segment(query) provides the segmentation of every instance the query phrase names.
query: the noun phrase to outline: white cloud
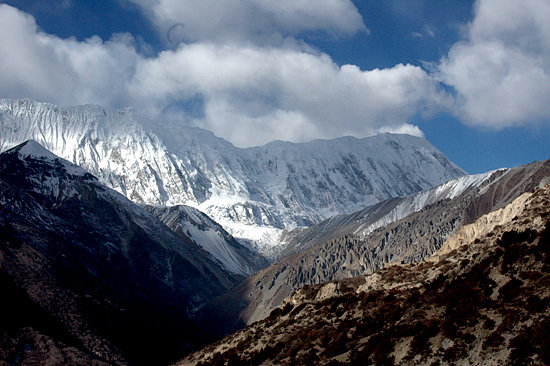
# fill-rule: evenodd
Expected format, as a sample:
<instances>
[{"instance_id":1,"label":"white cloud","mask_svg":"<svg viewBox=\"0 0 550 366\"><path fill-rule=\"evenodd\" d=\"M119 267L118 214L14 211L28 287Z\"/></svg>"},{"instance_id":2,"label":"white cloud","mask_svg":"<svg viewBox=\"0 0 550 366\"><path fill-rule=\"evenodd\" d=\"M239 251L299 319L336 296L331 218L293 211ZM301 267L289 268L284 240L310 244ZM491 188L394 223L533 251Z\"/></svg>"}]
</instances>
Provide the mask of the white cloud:
<instances>
[{"instance_id":1,"label":"white cloud","mask_svg":"<svg viewBox=\"0 0 550 366\"><path fill-rule=\"evenodd\" d=\"M390 127L383 127L381 128L376 132L383 133L406 134L419 137L425 138L425 134L422 132L418 126L406 123L404 125L398 126L394 128Z\"/></svg>"},{"instance_id":2,"label":"white cloud","mask_svg":"<svg viewBox=\"0 0 550 366\"><path fill-rule=\"evenodd\" d=\"M435 30L434 32L433 28L428 25L425 25L423 28L422 32L413 32L411 35L412 37L417 38L423 38L427 37L434 38L436 37Z\"/></svg>"},{"instance_id":3,"label":"white cloud","mask_svg":"<svg viewBox=\"0 0 550 366\"><path fill-rule=\"evenodd\" d=\"M0 58L1 62L0 73L0 91L4 94L8 93L16 97L33 97L38 98L47 96L50 86L58 87L62 84L57 76L67 74L60 69L55 61L56 56L53 50L43 46L44 41L43 37L37 36L37 27L33 18L9 6L0 4Z\"/></svg>"},{"instance_id":4,"label":"white cloud","mask_svg":"<svg viewBox=\"0 0 550 366\"><path fill-rule=\"evenodd\" d=\"M118 35L108 42L104 42L96 36L81 43L72 38L63 40L40 31L32 17L10 6L0 4L0 93L2 97L23 98L30 98L62 104L73 104L94 103L119 106L127 104L126 93L126 84L133 73L138 56L132 43L133 39L128 35Z\"/></svg>"},{"instance_id":5,"label":"white cloud","mask_svg":"<svg viewBox=\"0 0 550 366\"><path fill-rule=\"evenodd\" d=\"M454 45L446 58L442 59L439 68L439 79L456 89L458 102L457 113L466 123L500 128L506 126L521 125L538 122L550 123L550 0L478 0L475 6L475 18L467 27L467 39Z\"/></svg>"},{"instance_id":6,"label":"white cloud","mask_svg":"<svg viewBox=\"0 0 550 366\"><path fill-rule=\"evenodd\" d=\"M150 105L149 114L168 108L173 100L183 100L199 94L204 98L205 116L196 123L213 131L239 145L261 144L276 139L304 141L314 138L327 138L345 135L367 136L376 133L380 127L398 128L417 113L430 111L448 102L446 95L439 90L436 82L421 68L409 65L398 65L390 69L363 71L352 65L337 66L327 54L312 54L293 48L270 48L250 46L222 46L202 43L182 46L175 52L165 51L158 58L145 60L139 66L130 89L134 91L134 98L142 106ZM259 132L248 141L248 130Z\"/></svg>"},{"instance_id":7,"label":"white cloud","mask_svg":"<svg viewBox=\"0 0 550 366\"><path fill-rule=\"evenodd\" d=\"M208 129L240 146L258 145L274 140L306 141L316 138L331 138L345 135L366 136L382 131L406 131L418 135L422 133L406 124L416 113L429 113L449 103L448 96L438 88L438 83L419 67L401 64L389 69L362 70L352 65L337 66L327 54L315 52L303 45L288 39L286 43L275 46L234 43L200 42L180 45L176 50L167 50L153 57L147 57L136 52L135 40L129 35L117 35L107 42L95 37L82 42L72 39L61 39L38 30L33 18L12 7L0 4L0 97L20 98L27 97L64 105L95 103L116 107L133 105L159 121L180 121ZM189 113L190 104L197 108L199 113Z\"/></svg>"},{"instance_id":8,"label":"white cloud","mask_svg":"<svg viewBox=\"0 0 550 366\"><path fill-rule=\"evenodd\" d=\"M467 26L466 40L455 44L431 75L418 66L399 64L391 68L364 71L353 65L337 66L328 55L313 50L292 36L300 33L319 30L336 34L352 33L364 28L361 18L351 1L321 0L286 1L244 0L225 2L202 1L137 0L147 9L160 27L173 21L185 23L176 30L191 39L194 31L199 42L181 43L177 48L150 57L136 52L136 42L130 34L120 34L107 41L94 37L83 42L55 37L40 30L32 17L12 7L0 4L0 97L27 98L67 105L94 103L115 107L133 105L155 119L169 122L176 120L208 129L240 146L259 145L275 139L299 141L348 135L366 136L380 132L402 132L422 136L422 131L408 123L417 113L428 114L454 107L457 114L469 124L499 127L550 120L550 0L480 0L476 3L474 20ZM457 103L441 89L438 80L455 89ZM228 37L232 42L221 42Z\"/></svg>"},{"instance_id":9,"label":"white cloud","mask_svg":"<svg viewBox=\"0 0 550 366\"><path fill-rule=\"evenodd\" d=\"M280 41L281 37L292 36L306 32L323 31L335 35L348 35L366 29L361 16L350 0L233 0L229 1L211 0L127 0L138 4L157 27L162 35L166 33L174 24L182 24L186 27L178 29L182 41L191 42L203 41L223 43L229 41L251 41L263 44L276 42Z\"/></svg>"}]
</instances>

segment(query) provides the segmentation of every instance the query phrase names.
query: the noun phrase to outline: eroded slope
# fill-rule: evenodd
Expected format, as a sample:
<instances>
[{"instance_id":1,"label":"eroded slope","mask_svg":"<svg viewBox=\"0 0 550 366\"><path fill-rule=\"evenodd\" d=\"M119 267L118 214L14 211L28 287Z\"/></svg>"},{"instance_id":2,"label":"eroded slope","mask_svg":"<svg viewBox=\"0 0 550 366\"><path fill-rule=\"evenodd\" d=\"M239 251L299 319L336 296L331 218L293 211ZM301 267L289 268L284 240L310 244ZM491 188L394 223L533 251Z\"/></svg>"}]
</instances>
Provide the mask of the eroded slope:
<instances>
[{"instance_id":1,"label":"eroded slope","mask_svg":"<svg viewBox=\"0 0 550 366\"><path fill-rule=\"evenodd\" d=\"M549 341L550 305L550 185L546 185L519 203L523 208L520 213L469 243L430 261L414 264L389 266L369 276L304 287L271 313L268 317L181 361L178 365L221 365L232 362L262 365L334 365L341 364L364 365L434 365L478 364L491 365L545 365L550 363Z\"/></svg>"}]
</instances>

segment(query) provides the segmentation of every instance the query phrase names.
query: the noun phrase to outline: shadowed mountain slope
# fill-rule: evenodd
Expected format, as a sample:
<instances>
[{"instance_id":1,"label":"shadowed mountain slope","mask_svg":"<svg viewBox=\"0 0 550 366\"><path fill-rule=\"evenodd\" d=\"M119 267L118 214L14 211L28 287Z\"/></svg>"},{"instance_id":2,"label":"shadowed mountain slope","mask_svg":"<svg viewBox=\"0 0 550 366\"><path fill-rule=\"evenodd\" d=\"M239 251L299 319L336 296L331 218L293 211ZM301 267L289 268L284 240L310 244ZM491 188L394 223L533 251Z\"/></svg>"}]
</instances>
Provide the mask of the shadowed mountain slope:
<instances>
[{"instance_id":1,"label":"shadowed mountain slope","mask_svg":"<svg viewBox=\"0 0 550 366\"><path fill-rule=\"evenodd\" d=\"M188 319L188 313L194 308L234 286L243 277L232 274L210 259L208 253L183 234L177 235L149 213L100 183L83 169L55 156L34 141L28 141L0 155L0 278L3 294L0 328L0 361L15 365L40 364L134 364L139 365L164 364L204 345L210 339Z\"/></svg>"},{"instance_id":2,"label":"shadowed mountain slope","mask_svg":"<svg viewBox=\"0 0 550 366\"><path fill-rule=\"evenodd\" d=\"M238 275L246 277L257 271L267 267L270 263L263 256L240 243L217 223L205 214L193 207L181 205L173 206L153 206L143 205L142 207L151 213L170 228L174 232L185 240L189 238L208 252L211 258L222 266L225 270Z\"/></svg>"}]
</instances>

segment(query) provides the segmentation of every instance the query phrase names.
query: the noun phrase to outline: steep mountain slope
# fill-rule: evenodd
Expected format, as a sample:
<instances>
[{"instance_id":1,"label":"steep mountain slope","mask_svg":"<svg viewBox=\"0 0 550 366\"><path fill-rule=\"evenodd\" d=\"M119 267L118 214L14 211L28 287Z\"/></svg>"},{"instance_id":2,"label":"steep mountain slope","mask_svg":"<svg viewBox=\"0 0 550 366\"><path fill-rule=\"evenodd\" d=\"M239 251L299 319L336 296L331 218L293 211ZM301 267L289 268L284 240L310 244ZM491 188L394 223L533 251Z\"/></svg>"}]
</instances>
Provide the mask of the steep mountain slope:
<instances>
[{"instance_id":1,"label":"steep mountain slope","mask_svg":"<svg viewBox=\"0 0 550 366\"><path fill-rule=\"evenodd\" d=\"M165 363L203 345L208 337L186 318L192 309L235 285L243 277L232 274L210 259L209 254L182 233L177 235L153 216L118 193L100 184L95 177L79 167L55 156L34 141L28 141L0 155L0 281L4 292L0 328L0 360L9 364L26 364L54 362L61 364L138 364ZM161 349L162 357L156 354Z\"/></svg>"},{"instance_id":2,"label":"steep mountain slope","mask_svg":"<svg viewBox=\"0 0 550 366\"><path fill-rule=\"evenodd\" d=\"M364 139L346 138L302 144L294 144L278 141L259 147L240 149L204 130L179 126L169 126L153 122L129 109L114 111L99 106L61 107L29 100L0 100L1 150L33 138L56 154L86 169L106 185L113 188L135 202L162 205L189 204L206 213L238 239L245 239L273 258L277 253L277 240L283 230L312 224L337 214L353 212L390 197L403 196L435 186L465 173L425 140L414 136L385 134Z\"/></svg>"},{"instance_id":3,"label":"steep mountain slope","mask_svg":"<svg viewBox=\"0 0 550 366\"><path fill-rule=\"evenodd\" d=\"M264 257L241 244L228 233L217 223L205 214L193 207L181 205L173 206L150 206L144 205L143 207L168 226L173 231L178 235L183 236L183 239L189 238L209 253L213 259L228 271L246 277L254 272L267 267L269 263Z\"/></svg>"},{"instance_id":4,"label":"steep mountain slope","mask_svg":"<svg viewBox=\"0 0 550 366\"><path fill-rule=\"evenodd\" d=\"M451 180L432 189L413 194L405 197L396 197L365 208L355 213L338 215L307 228L296 229L284 235L285 248L279 255L279 259L309 249L333 239L349 234L364 236L378 228L395 222L428 206L444 200L450 200L465 193L497 179L506 172L506 168L497 171L476 175L468 175Z\"/></svg>"},{"instance_id":5,"label":"steep mountain slope","mask_svg":"<svg viewBox=\"0 0 550 366\"><path fill-rule=\"evenodd\" d=\"M282 365L440 365L550 365L550 345L548 335L550 331L550 184L527 196L523 196L508 209L519 215L495 223L492 230L477 234L473 242L465 243L449 253L442 253L428 262L387 267L371 275L306 287L297 292L266 318L180 361L177 365L223 365L227 364ZM484 227L493 217L476 224Z\"/></svg>"},{"instance_id":6,"label":"steep mountain slope","mask_svg":"<svg viewBox=\"0 0 550 366\"><path fill-rule=\"evenodd\" d=\"M390 200L346 217L334 218L302 232L314 240L329 238L327 242L281 259L275 264L252 276L230 292L207 304L198 316L206 327L213 330L224 323L226 333L264 318L288 296L305 285L312 285L329 281L363 275L374 272L391 262L417 262L437 251L451 234L464 225L495 209L501 208L522 194L550 182L550 160L512 169L493 172L485 175L461 178L446 183L429 191L423 192L404 198ZM375 229L368 229L368 222L377 226L380 221L385 224ZM401 218L402 213L413 212ZM343 226L334 225L335 220ZM391 222L392 217L398 220Z\"/></svg>"}]
</instances>

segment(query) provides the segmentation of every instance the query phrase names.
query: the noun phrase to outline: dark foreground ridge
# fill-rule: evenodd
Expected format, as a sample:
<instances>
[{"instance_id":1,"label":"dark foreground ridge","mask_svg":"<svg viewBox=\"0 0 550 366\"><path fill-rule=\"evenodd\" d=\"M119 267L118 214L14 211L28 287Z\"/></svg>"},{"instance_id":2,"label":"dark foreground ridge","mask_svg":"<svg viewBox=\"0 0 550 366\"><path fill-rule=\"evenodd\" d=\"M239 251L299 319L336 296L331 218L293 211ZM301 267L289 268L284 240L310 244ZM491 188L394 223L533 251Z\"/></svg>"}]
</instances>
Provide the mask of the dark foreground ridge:
<instances>
[{"instance_id":1,"label":"dark foreground ridge","mask_svg":"<svg viewBox=\"0 0 550 366\"><path fill-rule=\"evenodd\" d=\"M0 320L0 365L165 365L205 345L211 339L187 318L189 309L227 290L240 280L209 259L202 249L183 234L177 235L152 215L98 182L96 178L82 169L52 154L34 142L30 141L0 155L0 287L2 294Z\"/></svg>"}]
</instances>

